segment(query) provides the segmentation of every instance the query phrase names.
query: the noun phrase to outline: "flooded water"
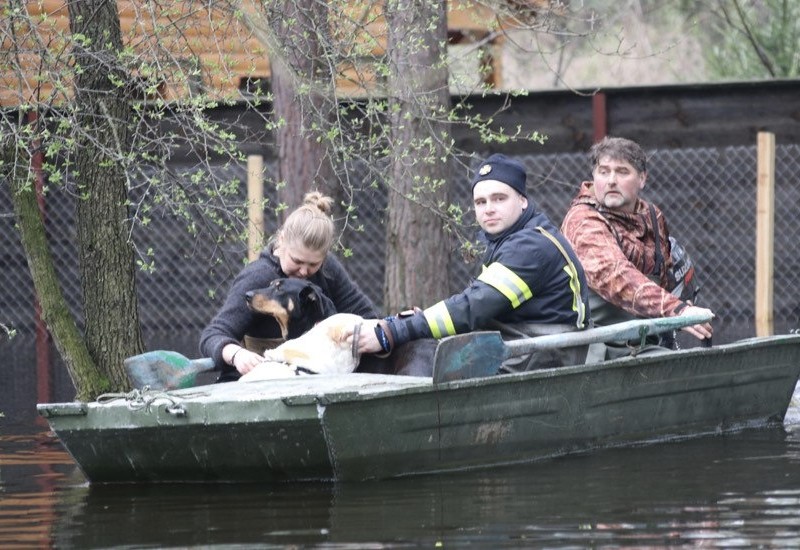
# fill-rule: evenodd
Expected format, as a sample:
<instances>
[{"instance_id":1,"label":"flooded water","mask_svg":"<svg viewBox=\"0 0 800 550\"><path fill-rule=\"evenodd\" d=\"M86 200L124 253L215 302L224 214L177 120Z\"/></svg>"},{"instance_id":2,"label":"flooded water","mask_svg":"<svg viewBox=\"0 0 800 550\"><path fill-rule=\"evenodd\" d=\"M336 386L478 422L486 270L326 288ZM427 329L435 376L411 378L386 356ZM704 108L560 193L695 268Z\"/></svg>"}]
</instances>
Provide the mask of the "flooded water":
<instances>
[{"instance_id":1,"label":"flooded water","mask_svg":"<svg viewBox=\"0 0 800 550\"><path fill-rule=\"evenodd\" d=\"M249 484L231 485L90 486L36 410L35 403L71 401L75 393L65 371L40 362L27 344L19 349L0 349L4 377L0 385L0 548L167 548L206 547L277 548L506 548L731 547L800 548L800 392L796 391L785 425L679 442L610 450L489 471L351 484L315 483L268 485Z\"/></svg>"},{"instance_id":2,"label":"flooded water","mask_svg":"<svg viewBox=\"0 0 800 550\"><path fill-rule=\"evenodd\" d=\"M527 547L578 548L682 546L800 548L800 414L794 404L785 426L744 431L736 434L598 452L491 471L352 484L314 483L270 485L233 485L89 486L69 456L35 413L0 417L0 548L27 548L302 547L337 548L522 548Z\"/></svg>"}]
</instances>

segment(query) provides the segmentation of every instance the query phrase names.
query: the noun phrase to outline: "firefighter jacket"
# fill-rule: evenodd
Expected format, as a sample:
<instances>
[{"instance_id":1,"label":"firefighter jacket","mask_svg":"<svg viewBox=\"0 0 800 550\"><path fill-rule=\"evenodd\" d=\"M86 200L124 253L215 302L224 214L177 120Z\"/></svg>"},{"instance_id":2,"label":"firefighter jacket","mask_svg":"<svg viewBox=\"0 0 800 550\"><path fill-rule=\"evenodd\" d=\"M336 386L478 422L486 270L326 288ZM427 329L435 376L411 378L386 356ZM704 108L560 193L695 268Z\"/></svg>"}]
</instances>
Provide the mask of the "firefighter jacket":
<instances>
[{"instance_id":1,"label":"firefighter jacket","mask_svg":"<svg viewBox=\"0 0 800 550\"><path fill-rule=\"evenodd\" d=\"M573 200L561 226L562 232L572 245L584 268L590 289L607 302L636 317L645 318L661 317L677 315L688 305L669 292L668 273L672 266L668 228L663 213L656 207L639 198L634 213L612 211L598 205L592 188L593 182L587 180L581 184L580 191Z\"/></svg>"},{"instance_id":2,"label":"firefighter jacket","mask_svg":"<svg viewBox=\"0 0 800 550\"><path fill-rule=\"evenodd\" d=\"M439 338L486 327L493 319L505 323L533 323L566 324L579 329L585 328L587 321L588 290L583 270L569 244L543 212L537 211L533 202L529 200L528 207L513 226L498 235L489 235L482 231L478 235L486 244L481 274L463 291L407 318L387 318L395 346L420 338Z\"/></svg>"}]
</instances>

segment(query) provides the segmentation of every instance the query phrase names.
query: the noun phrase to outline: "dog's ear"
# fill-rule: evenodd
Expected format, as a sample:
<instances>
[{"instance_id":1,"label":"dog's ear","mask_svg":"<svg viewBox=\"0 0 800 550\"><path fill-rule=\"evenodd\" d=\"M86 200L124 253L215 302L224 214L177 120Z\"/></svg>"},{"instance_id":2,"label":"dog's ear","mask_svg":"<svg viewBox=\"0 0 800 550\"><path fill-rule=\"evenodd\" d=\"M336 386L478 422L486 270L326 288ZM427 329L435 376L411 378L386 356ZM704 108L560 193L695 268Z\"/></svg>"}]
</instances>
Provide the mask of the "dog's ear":
<instances>
[{"instance_id":1,"label":"dog's ear","mask_svg":"<svg viewBox=\"0 0 800 550\"><path fill-rule=\"evenodd\" d=\"M307 311L309 316L313 319L313 322L317 322L331 315L336 312L332 302L316 285L310 284L302 289L299 295L300 301L303 307Z\"/></svg>"},{"instance_id":2,"label":"dog's ear","mask_svg":"<svg viewBox=\"0 0 800 550\"><path fill-rule=\"evenodd\" d=\"M321 298L320 300L321 293L319 293L315 286L309 284L300 291L299 295L299 299L303 309L307 312L313 322L317 322L325 317L322 309Z\"/></svg>"}]
</instances>

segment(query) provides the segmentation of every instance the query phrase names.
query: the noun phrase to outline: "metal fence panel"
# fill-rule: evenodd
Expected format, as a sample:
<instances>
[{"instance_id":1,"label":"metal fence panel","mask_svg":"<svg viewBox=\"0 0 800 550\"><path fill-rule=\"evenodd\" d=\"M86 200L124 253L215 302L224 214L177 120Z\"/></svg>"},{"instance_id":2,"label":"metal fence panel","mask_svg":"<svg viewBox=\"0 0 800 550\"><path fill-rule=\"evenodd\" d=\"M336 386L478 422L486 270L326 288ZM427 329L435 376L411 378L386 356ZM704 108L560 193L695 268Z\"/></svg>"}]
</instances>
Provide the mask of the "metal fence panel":
<instances>
[{"instance_id":1,"label":"metal fence panel","mask_svg":"<svg viewBox=\"0 0 800 550\"><path fill-rule=\"evenodd\" d=\"M644 196L659 205L666 213L671 232L683 242L695 262L702 289L699 301L717 314L715 343L754 335L756 187L756 147L738 147L654 150L649 152L649 173ZM217 243L212 235L190 236L180 218L153 215L151 225L134 233L135 243L140 250L154 249L156 271L138 274L141 322L148 347L172 347L186 353L195 353L196 337L221 304L230 282L243 264L246 253L244 242ZM796 291L799 252L797 211L800 198L800 145L778 145L776 154L775 287L775 330L778 334L799 326L800 308ZM0 285L0 322L15 327L22 337L35 331L34 296L32 283L16 229L7 185L0 189L0 229L5 237L0 244L4 284ZM383 228L386 199L379 191L363 185L353 196L364 231L345 234L343 243L353 250L353 257L342 260L356 281L379 306L382 300L385 245ZM530 197L559 225L581 180L591 177L586 154L530 154L516 157L528 168ZM52 251L67 300L81 323L81 298L74 219L74 197L55 188L46 194L46 218ZM475 272L475 266L464 263L448 242L443 244L443 253L450 253L453 272L451 288L454 292L464 287ZM468 208L471 202L468 173L453 181L453 200ZM224 168L246 182L246 166ZM355 167L353 181L367 172ZM268 221L267 232L274 231L276 221Z\"/></svg>"}]
</instances>

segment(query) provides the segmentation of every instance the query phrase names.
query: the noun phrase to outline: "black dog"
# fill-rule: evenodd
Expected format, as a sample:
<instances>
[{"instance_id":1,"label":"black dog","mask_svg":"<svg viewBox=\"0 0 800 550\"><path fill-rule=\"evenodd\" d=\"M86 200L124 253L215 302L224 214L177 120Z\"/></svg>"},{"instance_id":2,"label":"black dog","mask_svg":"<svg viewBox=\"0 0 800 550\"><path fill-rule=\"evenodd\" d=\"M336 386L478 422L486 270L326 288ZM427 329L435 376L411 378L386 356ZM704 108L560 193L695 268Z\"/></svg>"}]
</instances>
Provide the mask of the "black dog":
<instances>
[{"instance_id":1,"label":"black dog","mask_svg":"<svg viewBox=\"0 0 800 550\"><path fill-rule=\"evenodd\" d=\"M318 286L304 279L296 278L281 278L273 281L265 288L252 290L246 293L245 297L249 307L255 312L271 316L275 318L280 327L282 336L284 340L296 338L309 330L318 322L336 313L333 302L326 296Z\"/></svg>"}]
</instances>

